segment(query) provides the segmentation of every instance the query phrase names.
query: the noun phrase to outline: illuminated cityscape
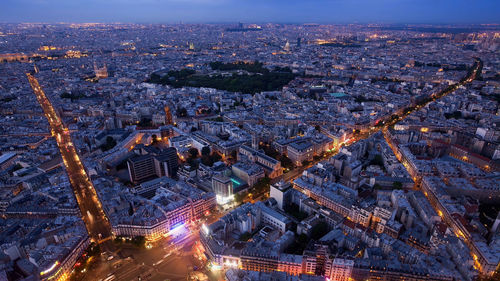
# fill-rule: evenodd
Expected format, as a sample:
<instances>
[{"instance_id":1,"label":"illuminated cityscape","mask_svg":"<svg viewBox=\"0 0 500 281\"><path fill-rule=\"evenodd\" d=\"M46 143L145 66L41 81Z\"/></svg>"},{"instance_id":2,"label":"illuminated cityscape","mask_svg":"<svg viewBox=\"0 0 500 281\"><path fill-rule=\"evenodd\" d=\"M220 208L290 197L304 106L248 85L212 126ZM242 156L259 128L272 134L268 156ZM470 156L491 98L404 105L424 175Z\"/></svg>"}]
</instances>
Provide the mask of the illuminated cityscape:
<instances>
[{"instance_id":1,"label":"illuminated cityscape","mask_svg":"<svg viewBox=\"0 0 500 281\"><path fill-rule=\"evenodd\" d=\"M320 1L314 4L305 1L238 3L232 0L141 1L111 0L107 3L53 0L6 0L0 19L0 280L112 281L147 280L309 281L388 280L500 280L500 41L499 4L445 0L433 6L428 0L422 0L421 9L410 3L396 5L392 0Z\"/></svg>"}]
</instances>

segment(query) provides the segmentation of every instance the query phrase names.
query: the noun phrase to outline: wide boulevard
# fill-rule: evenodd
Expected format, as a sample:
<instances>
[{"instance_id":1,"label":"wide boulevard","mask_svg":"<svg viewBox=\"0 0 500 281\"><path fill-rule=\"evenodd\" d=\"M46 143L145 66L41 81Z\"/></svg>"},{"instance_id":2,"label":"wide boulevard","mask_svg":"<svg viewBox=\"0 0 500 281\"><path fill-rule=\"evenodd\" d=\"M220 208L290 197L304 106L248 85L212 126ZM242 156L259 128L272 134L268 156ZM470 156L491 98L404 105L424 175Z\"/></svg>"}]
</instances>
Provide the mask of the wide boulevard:
<instances>
[{"instance_id":1,"label":"wide boulevard","mask_svg":"<svg viewBox=\"0 0 500 281\"><path fill-rule=\"evenodd\" d=\"M102 241L112 236L110 223L104 213L96 192L87 174L75 148L72 142L69 130L66 128L36 79L32 74L27 73L28 80L50 124L52 136L55 138L61 154L75 195L84 221L88 232L91 238L96 242Z\"/></svg>"}]
</instances>

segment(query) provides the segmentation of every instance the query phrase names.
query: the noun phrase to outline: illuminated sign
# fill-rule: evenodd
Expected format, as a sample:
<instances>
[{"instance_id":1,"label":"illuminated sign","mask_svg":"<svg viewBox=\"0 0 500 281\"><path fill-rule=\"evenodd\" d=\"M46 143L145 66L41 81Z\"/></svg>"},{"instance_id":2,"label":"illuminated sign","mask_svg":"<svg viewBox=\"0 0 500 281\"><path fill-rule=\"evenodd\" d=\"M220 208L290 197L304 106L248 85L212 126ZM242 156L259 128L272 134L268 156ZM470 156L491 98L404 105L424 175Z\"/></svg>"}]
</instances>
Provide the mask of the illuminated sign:
<instances>
[{"instance_id":1,"label":"illuminated sign","mask_svg":"<svg viewBox=\"0 0 500 281\"><path fill-rule=\"evenodd\" d=\"M232 178L231 177L231 181L235 184L238 185L242 184L240 182Z\"/></svg>"},{"instance_id":2,"label":"illuminated sign","mask_svg":"<svg viewBox=\"0 0 500 281\"><path fill-rule=\"evenodd\" d=\"M178 224L174 226L170 229L169 233L173 233L178 231L182 229L184 227L184 223L179 223L181 224Z\"/></svg>"}]
</instances>

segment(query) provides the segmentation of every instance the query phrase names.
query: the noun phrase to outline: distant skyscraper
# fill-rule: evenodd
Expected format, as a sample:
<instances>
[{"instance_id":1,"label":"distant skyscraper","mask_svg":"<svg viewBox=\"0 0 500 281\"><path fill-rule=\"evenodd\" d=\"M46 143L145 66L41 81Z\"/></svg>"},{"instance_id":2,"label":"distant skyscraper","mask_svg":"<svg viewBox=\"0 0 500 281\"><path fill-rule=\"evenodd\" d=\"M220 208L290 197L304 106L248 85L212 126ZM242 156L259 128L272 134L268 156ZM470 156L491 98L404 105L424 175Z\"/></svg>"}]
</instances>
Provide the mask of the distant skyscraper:
<instances>
[{"instance_id":1,"label":"distant skyscraper","mask_svg":"<svg viewBox=\"0 0 500 281\"><path fill-rule=\"evenodd\" d=\"M297 47L301 47L301 39L299 36L297 39Z\"/></svg>"},{"instance_id":2,"label":"distant skyscraper","mask_svg":"<svg viewBox=\"0 0 500 281\"><path fill-rule=\"evenodd\" d=\"M194 44L192 41L190 44L189 42L189 50L194 50L195 49Z\"/></svg>"}]
</instances>

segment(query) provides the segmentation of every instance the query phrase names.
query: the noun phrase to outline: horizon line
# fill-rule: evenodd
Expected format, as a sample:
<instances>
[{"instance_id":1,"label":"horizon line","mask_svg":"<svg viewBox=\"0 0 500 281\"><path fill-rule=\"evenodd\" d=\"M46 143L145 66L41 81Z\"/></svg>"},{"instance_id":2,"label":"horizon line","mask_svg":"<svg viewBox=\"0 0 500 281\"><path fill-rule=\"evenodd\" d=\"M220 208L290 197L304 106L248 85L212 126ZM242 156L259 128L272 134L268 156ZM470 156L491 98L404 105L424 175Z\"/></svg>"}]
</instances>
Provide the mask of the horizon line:
<instances>
[{"instance_id":1,"label":"horizon line","mask_svg":"<svg viewBox=\"0 0 500 281\"><path fill-rule=\"evenodd\" d=\"M113 21L109 22L103 21L76 21L72 22L68 21L21 21L17 22L7 21L0 21L0 24L57 24L61 25L68 24L108 24L112 25L125 24L158 25L166 24L170 25L207 24L207 25L214 24L222 25L243 23L244 24L268 24L291 25L466 25L473 26L471 25L480 26L500 26L500 22L422 22L395 22L383 21L379 22L375 21L371 22L359 22L355 21L351 22L327 22L323 21L315 22L304 22L262 21L187 21L165 22L152 22L136 21L138 22L130 21Z\"/></svg>"}]
</instances>

